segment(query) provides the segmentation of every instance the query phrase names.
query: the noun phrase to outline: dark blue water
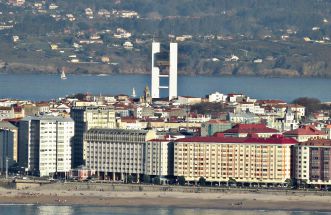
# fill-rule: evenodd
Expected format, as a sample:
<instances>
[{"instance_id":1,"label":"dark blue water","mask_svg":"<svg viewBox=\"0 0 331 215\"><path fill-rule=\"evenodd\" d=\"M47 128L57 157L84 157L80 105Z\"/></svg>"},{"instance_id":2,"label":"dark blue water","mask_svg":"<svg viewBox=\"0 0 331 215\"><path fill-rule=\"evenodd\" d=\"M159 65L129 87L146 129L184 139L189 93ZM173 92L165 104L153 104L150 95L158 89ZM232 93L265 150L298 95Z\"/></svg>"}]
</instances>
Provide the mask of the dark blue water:
<instances>
[{"instance_id":1,"label":"dark blue water","mask_svg":"<svg viewBox=\"0 0 331 215\"><path fill-rule=\"evenodd\" d=\"M100 207L78 206L41 206L29 205L31 206L23 205L0 205L1 212L0 213L2 215L70 215L229 215L227 214L236 215L280 215L325 215L330 213L325 212L281 211L255 210L229 210L207 209L192 209L170 208L160 208L138 207Z\"/></svg>"},{"instance_id":2,"label":"dark blue water","mask_svg":"<svg viewBox=\"0 0 331 215\"><path fill-rule=\"evenodd\" d=\"M46 100L61 97L75 93L84 93L89 92L95 94L111 95L120 94L131 94L134 87L138 96L141 95L146 84L150 85L150 76L144 75L120 75L102 76L74 75L68 75L68 80L61 80L59 75L39 74L0 74L0 98L9 97L9 98L30 99L35 101ZM243 93L253 98L262 99L282 99L287 101L291 101L296 98L305 96L318 98L323 101L331 101L331 79L293 78L272 78L250 77L203 77L199 76L195 77L180 76L178 79L179 86L178 87L178 95L196 96L203 97L208 94L218 91L224 93Z\"/></svg>"}]
</instances>

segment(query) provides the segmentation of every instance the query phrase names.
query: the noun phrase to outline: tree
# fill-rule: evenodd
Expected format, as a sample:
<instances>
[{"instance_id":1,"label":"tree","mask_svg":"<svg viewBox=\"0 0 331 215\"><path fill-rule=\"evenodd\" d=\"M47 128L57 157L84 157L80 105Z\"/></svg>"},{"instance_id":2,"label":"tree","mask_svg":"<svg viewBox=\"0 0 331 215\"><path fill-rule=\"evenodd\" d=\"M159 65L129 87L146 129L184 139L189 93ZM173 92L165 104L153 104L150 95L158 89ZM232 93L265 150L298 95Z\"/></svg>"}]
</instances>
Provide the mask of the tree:
<instances>
[{"instance_id":1,"label":"tree","mask_svg":"<svg viewBox=\"0 0 331 215\"><path fill-rule=\"evenodd\" d=\"M236 180L234 178L230 177L228 181L229 186L232 184L236 184Z\"/></svg>"},{"instance_id":2,"label":"tree","mask_svg":"<svg viewBox=\"0 0 331 215\"><path fill-rule=\"evenodd\" d=\"M129 184L133 182L133 176L132 175L128 175L127 178L127 183Z\"/></svg>"},{"instance_id":3,"label":"tree","mask_svg":"<svg viewBox=\"0 0 331 215\"><path fill-rule=\"evenodd\" d=\"M200 177L198 183L200 186L205 186L206 184L206 179L204 177Z\"/></svg>"},{"instance_id":4,"label":"tree","mask_svg":"<svg viewBox=\"0 0 331 215\"><path fill-rule=\"evenodd\" d=\"M154 184L156 185L160 185L161 183L160 177L158 176L156 176L153 180Z\"/></svg>"},{"instance_id":5,"label":"tree","mask_svg":"<svg viewBox=\"0 0 331 215\"><path fill-rule=\"evenodd\" d=\"M178 179L178 184L182 186L186 185L185 184L185 177L183 176L179 176Z\"/></svg>"},{"instance_id":6,"label":"tree","mask_svg":"<svg viewBox=\"0 0 331 215\"><path fill-rule=\"evenodd\" d=\"M143 178L143 182L147 184L149 184L151 180L150 176L148 175L144 175Z\"/></svg>"},{"instance_id":7,"label":"tree","mask_svg":"<svg viewBox=\"0 0 331 215\"><path fill-rule=\"evenodd\" d=\"M286 182L288 187L295 189L296 189L298 184L296 179L286 179L285 182Z\"/></svg>"},{"instance_id":8,"label":"tree","mask_svg":"<svg viewBox=\"0 0 331 215\"><path fill-rule=\"evenodd\" d=\"M220 112L224 111L224 105L220 103L215 103L203 102L205 103L201 103L193 105L192 105L190 110L191 112L195 112L199 114L205 114L216 115Z\"/></svg>"},{"instance_id":9,"label":"tree","mask_svg":"<svg viewBox=\"0 0 331 215\"><path fill-rule=\"evenodd\" d=\"M306 109L306 115L308 115L317 111L321 109L321 101L319 99L315 98L304 97L300 97L292 101L293 104L296 104L304 106Z\"/></svg>"}]
</instances>

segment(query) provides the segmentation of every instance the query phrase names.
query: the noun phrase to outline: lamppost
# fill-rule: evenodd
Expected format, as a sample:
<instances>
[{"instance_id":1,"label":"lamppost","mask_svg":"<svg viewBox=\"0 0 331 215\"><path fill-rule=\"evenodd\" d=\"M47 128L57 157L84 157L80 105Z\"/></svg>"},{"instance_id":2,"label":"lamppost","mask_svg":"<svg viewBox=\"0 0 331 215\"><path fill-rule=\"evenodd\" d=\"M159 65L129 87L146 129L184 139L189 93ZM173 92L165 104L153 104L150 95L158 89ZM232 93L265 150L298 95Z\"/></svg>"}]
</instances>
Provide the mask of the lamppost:
<instances>
[{"instance_id":1,"label":"lamppost","mask_svg":"<svg viewBox=\"0 0 331 215\"><path fill-rule=\"evenodd\" d=\"M8 157L6 155L6 179L8 179Z\"/></svg>"}]
</instances>

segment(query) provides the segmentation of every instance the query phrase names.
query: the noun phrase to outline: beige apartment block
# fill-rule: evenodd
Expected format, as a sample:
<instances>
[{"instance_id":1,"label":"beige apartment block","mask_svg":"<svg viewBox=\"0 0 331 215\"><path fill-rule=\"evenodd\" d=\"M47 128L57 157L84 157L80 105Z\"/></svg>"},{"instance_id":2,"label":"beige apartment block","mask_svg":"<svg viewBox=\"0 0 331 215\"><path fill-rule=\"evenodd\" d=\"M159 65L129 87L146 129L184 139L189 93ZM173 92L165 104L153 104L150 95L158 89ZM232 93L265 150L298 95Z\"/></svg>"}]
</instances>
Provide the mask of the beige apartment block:
<instances>
[{"instance_id":1,"label":"beige apartment block","mask_svg":"<svg viewBox=\"0 0 331 215\"><path fill-rule=\"evenodd\" d=\"M284 185L287 180L291 178L291 162L292 146L298 142L293 139L286 138L276 135L268 138L249 137L245 138L217 136L209 137L199 137L180 139L175 142L174 147L174 176L184 176L187 181L193 183L198 181L200 177L204 177L207 182L218 184L231 181L242 183L275 184Z\"/></svg>"}]
</instances>

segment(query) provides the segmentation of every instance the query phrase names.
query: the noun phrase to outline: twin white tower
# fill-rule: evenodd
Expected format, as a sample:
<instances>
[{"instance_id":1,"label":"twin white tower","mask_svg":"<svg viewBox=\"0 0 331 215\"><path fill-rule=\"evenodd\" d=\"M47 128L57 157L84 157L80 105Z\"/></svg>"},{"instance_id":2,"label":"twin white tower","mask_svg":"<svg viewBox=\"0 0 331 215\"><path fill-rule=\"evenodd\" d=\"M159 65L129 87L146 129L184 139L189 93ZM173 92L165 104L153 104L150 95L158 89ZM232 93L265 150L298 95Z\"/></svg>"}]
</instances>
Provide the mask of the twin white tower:
<instances>
[{"instance_id":1,"label":"twin white tower","mask_svg":"<svg viewBox=\"0 0 331 215\"><path fill-rule=\"evenodd\" d=\"M170 43L169 61L159 61L155 58L156 56L155 55L161 52L160 42L154 42L153 40L152 47L152 75L151 80L152 98L160 98L160 89L169 89L169 100L174 99L172 98L177 98L177 72L178 52L178 44L176 43ZM169 82L168 86L161 86L160 83L161 78L168 78ZM164 71L166 72L160 70L161 66L162 67L168 68Z\"/></svg>"}]
</instances>

